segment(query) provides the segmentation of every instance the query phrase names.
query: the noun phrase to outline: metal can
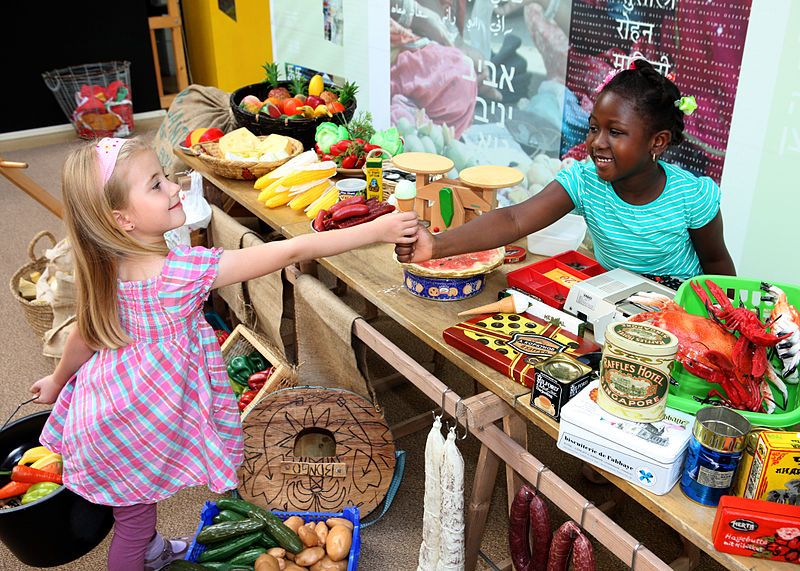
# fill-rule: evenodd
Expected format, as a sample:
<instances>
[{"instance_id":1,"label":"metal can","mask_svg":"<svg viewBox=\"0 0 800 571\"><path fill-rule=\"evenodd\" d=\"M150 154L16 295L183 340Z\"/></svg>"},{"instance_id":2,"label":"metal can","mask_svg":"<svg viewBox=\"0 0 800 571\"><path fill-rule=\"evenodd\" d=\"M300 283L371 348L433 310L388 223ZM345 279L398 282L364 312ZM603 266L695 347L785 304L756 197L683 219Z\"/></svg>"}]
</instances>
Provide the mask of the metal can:
<instances>
[{"instance_id":1,"label":"metal can","mask_svg":"<svg viewBox=\"0 0 800 571\"><path fill-rule=\"evenodd\" d=\"M541 410L559 421L561 408L590 382L592 377L592 369L566 353L559 353L540 362L535 365L534 383L531 394L531 406Z\"/></svg>"},{"instance_id":2,"label":"metal can","mask_svg":"<svg viewBox=\"0 0 800 571\"><path fill-rule=\"evenodd\" d=\"M733 485L731 489L731 495L744 497L751 466L752 466L758 440L761 432L771 430L770 428L762 427L753 427L751 431L748 433Z\"/></svg>"},{"instance_id":3,"label":"metal can","mask_svg":"<svg viewBox=\"0 0 800 571\"><path fill-rule=\"evenodd\" d=\"M343 200L355 196L365 196L366 183L365 179L347 178L338 181L336 185L339 195L339 200Z\"/></svg>"},{"instance_id":4,"label":"metal can","mask_svg":"<svg viewBox=\"0 0 800 571\"><path fill-rule=\"evenodd\" d=\"M717 506L722 496L729 494L740 459L751 427L749 421L739 413L721 406L704 407L698 411L695 420L680 483L681 489L687 497L703 505L710 506Z\"/></svg>"},{"instance_id":5,"label":"metal can","mask_svg":"<svg viewBox=\"0 0 800 571\"><path fill-rule=\"evenodd\" d=\"M624 419L640 422L657 422L664 418L671 367L678 348L678 338L666 330L648 324L632 322L611 322L606 330L604 347L600 367L600 381L597 404L609 413Z\"/></svg>"}]
</instances>

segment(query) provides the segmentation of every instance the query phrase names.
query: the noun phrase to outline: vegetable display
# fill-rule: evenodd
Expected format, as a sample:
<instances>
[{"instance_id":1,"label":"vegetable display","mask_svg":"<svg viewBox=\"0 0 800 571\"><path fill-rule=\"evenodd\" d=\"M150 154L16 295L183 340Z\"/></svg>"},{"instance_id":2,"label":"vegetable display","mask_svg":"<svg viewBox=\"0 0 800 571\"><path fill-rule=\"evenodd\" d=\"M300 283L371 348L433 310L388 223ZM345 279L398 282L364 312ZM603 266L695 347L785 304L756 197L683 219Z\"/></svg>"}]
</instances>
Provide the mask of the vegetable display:
<instances>
[{"instance_id":1,"label":"vegetable display","mask_svg":"<svg viewBox=\"0 0 800 571\"><path fill-rule=\"evenodd\" d=\"M377 149L382 149L393 155L403 153L403 141L398 130L392 127L382 131L376 131L372 125L372 114L362 111L344 126L328 122L321 123L317 128L315 135L315 150L321 161L333 161L339 169L359 169L364 166L367 154L371 151Z\"/></svg>"},{"instance_id":2,"label":"vegetable display","mask_svg":"<svg viewBox=\"0 0 800 571\"><path fill-rule=\"evenodd\" d=\"M0 507L13 507L20 504L25 505L45 497L62 487L62 459L60 454L54 453L42 446L30 448L24 452L17 464L10 470L0 473L0 477L10 477L10 481L0 488Z\"/></svg>"},{"instance_id":3,"label":"vegetable display","mask_svg":"<svg viewBox=\"0 0 800 571\"><path fill-rule=\"evenodd\" d=\"M325 521L305 522L302 517L293 516L284 521L270 511L240 499L224 498L216 501L220 511L214 518L214 522L202 528L196 538L197 543L205 545L205 549L198 557L198 563L207 569L237 569L241 567L261 571L289 570L346 571L353 538L353 523L343 518L330 518Z\"/></svg>"}]
</instances>

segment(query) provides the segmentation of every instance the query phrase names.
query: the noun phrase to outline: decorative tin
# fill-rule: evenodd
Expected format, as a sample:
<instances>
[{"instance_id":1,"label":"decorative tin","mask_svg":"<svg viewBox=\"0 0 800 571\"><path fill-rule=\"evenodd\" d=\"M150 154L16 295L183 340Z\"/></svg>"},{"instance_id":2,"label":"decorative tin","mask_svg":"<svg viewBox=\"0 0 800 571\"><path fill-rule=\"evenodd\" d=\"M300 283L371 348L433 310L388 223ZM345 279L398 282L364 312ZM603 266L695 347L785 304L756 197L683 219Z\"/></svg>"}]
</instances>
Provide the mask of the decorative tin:
<instances>
[{"instance_id":1,"label":"decorative tin","mask_svg":"<svg viewBox=\"0 0 800 571\"><path fill-rule=\"evenodd\" d=\"M597 403L607 411L621 418L641 422L653 422L663 419L669 383L671 366L678 348L678 338L669 332L649 324L629 322L611 322L606 330L604 347L600 370L600 391Z\"/></svg>"},{"instance_id":2,"label":"decorative tin","mask_svg":"<svg viewBox=\"0 0 800 571\"><path fill-rule=\"evenodd\" d=\"M337 181L336 186L339 196L339 200L343 200L350 197L359 196L365 196L365 192L367 184L364 179L352 178L347 178Z\"/></svg>"},{"instance_id":3,"label":"decorative tin","mask_svg":"<svg viewBox=\"0 0 800 571\"><path fill-rule=\"evenodd\" d=\"M486 274L480 274L467 277L449 278L438 278L415 275L404 269L404 283L407 290L416 296L426 299L440 301L456 301L473 297L482 291L486 282Z\"/></svg>"},{"instance_id":4,"label":"decorative tin","mask_svg":"<svg viewBox=\"0 0 800 571\"><path fill-rule=\"evenodd\" d=\"M562 407L592 380L592 368L563 353L559 353L536 364L535 369L534 385L531 394L531 405L559 421Z\"/></svg>"},{"instance_id":5,"label":"decorative tin","mask_svg":"<svg viewBox=\"0 0 800 571\"><path fill-rule=\"evenodd\" d=\"M745 447L742 454L736 474L734 483L731 489L731 494L735 496L744 497L750 471L754 458L759 437L761 432L770 430L765 427L753 427L746 438Z\"/></svg>"},{"instance_id":6,"label":"decorative tin","mask_svg":"<svg viewBox=\"0 0 800 571\"><path fill-rule=\"evenodd\" d=\"M754 454L748 472L745 490L743 496L747 498L756 499L785 504L800 505L800 445L800 433L793 431L789 432L765 430L759 433Z\"/></svg>"},{"instance_id":7,"label":"decorative tin","mask_svg":"<svg viewBox=\"0 0 800 571\"><path fill-rule=\"evenodd\" d=\"M719 406L701 408L696 415L680 485L682 490L690 499L707 506L716 506L722 496L728 494L751 427L749 421L740 414L730 409Z\"/></svg>"},{"instance_id":8,"label":"decorative tin","mask_svg":"<svg viewBox=\"0 0 800 571\"><path fill-rule=\"evenodd\" d=\"M597 405L598 382L593 381L562 408L559 429L558 448L649 491L658 495L666 494L680 478L682 462L691 434L692 415L667 408L663 420L655 423L643 423L624 420L606 412Z\"/></svg>"}]
</instances>

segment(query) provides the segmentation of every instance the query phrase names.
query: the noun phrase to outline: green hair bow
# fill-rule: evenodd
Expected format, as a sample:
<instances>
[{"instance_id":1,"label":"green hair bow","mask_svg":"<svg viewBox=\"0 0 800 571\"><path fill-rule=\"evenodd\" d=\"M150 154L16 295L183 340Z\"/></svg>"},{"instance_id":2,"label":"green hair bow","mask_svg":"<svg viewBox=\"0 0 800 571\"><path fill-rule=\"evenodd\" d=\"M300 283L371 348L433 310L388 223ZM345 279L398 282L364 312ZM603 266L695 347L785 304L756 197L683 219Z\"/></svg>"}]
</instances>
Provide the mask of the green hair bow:
<instances>
[{"instance_id":1,"label":"green hair bow","mask_svg":"<svg viewBox=\"0 0 800 571\"><path fill-rule=\"evenodd\" d=\"M694 96L684 96L674 102L674 105L682 112L686 115L690 115L699 107Z\"/></svg>"}]
</instances>

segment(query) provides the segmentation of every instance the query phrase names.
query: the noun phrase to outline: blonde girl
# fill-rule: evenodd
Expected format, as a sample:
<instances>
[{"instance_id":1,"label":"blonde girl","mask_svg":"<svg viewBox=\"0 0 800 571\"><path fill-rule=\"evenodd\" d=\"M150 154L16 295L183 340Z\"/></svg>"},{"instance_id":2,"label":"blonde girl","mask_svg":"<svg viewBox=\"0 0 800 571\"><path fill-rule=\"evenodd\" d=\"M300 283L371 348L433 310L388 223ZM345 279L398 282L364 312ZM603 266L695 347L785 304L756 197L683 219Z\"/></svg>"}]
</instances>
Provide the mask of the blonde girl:
<instances>
[{"instance_id":1,"label":"blonde girl","mask_svg":"<svg viewBox=\"0 0 800 571\"><path fill-rule=\"evenodd\" d=\"M154 152L140 140L106 139L79 148L66 158L62 178L67 234L74 252L78 302L78 326L69 337L55 372L37 381L31 388L39 403L56 403L41 436L41 443L64 456L64 485L94 503L114 506L115 530L108 557L108 567L112 570L154 570L185 554L190 539L166 540L156 532L156 503L186 487L204 485L217 494L238 486L236 471L242 460L242 437L237 406L213 330L204 319L203 306L211 289L268 274L294 262L333 255L374 242L409 243L415 239L417 223L414 213L391 214L355 228L309 235L235 251L182 247L168 251L163 234L184 224L185 218L178 194L179 186L167 180Z\"/></svg>"}]
</instances>

